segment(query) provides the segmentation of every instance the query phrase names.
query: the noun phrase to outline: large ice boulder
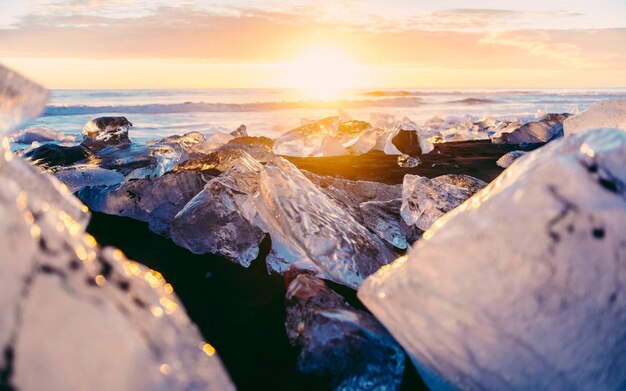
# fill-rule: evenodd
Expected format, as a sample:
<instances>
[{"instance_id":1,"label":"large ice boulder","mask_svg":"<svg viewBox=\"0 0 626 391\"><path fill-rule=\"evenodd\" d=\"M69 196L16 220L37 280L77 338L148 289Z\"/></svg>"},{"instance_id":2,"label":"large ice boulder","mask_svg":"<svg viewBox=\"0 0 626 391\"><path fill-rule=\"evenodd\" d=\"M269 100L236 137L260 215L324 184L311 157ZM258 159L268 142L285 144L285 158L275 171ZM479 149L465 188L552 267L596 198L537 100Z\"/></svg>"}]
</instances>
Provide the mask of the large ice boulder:
<instances>
[{"instance_id":1,"label":"large ice boulder","mask_svg":"<svg viewBox=\"0 0 626 391\"><path fill-rule=\"evenodd\" d=\"M363 279L394 258L393 254L380 239L365 228L343 207L333 200L304 176L300 170L283 158L275 158L272 162L264 167L260 174L259 193L254 200L255 207L263 224L263 229L271 235L272 249L266 260L269 269L282 274L289 270L310 270L318 276L356 289Z\"/></svg>"},{"instance_id":2,"label":"large ice boulder","mask_svg":"<svg viewBox=\"0 0 626 391\"><path fill-rule=\"evenodd\" d=\"M126 259L119 250L98 248L94 238L84 233L88 217L84 207L57 180L11 154L5 136L0 155L0 215L0 243L3 250L0 256L0 284L3 290L0 299L0 388L10 390L146 390L193 389L230 390L234 389L213 347L203 341L197 329L190 321L178 300L160 274ZM0 134L40 111L45 103L42 90L0 66Z\"/></svg>"},{"instance_id":3,"label":"large ice boulder","mask_svg":"<svg viewBox=\"0 0 626 391\"><path fill-rule=\"evenodd\" d=\"M586 130L600 128L614 128L626 130L626 99L613 99L598 102L592 105L584 111L567 119L564 123L564 132L566 136L579 133Z\"/></svg>"},{"instance_id":4,"label":"large ice boulder","mask_svg":"<svg viewBox=\"0 0 626 391\"><path fill-rule=\"evenodd\" d=\"M439 220L405 256L367 279L359 289L359 297L405 348L431 388L439 390L530 390L567 389L571 390L622 389L626 382L626 243L626 132L612 128L581 133L553 142L517 161L485 189Z\"/></svg>"},{"instance_id":5,"label":"large ice boulder","mask_svg":"<svg viewBox=\"0 0 626 391\"><path fill-rule=\"evenodd\" d=\"M338 294L333 291L321 280L308 275L301 274L290 283L286 296L287 315L285 325L289 341L300 349L297 365L298 371L319 376L329 377L332 390L399 390L404 368L404 354L402 350L380 323L369 313L354 309Z\"/></svg>"}]
</instances>

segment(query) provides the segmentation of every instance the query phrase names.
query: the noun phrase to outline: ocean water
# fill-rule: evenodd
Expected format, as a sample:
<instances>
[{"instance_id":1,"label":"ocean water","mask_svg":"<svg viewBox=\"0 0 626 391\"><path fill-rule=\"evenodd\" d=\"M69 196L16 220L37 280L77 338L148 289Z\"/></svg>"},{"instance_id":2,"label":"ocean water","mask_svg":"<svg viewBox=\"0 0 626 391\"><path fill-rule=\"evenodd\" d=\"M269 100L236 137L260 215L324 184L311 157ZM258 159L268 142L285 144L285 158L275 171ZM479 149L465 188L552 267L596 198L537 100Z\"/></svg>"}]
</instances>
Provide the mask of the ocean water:
<instances>
[{"instance_id":1,"label":"ocean water","mask_svg":"<svg viewBox=\"0 0 626 391\"><path fill-rule=\"evenodd\" d=\"M42 117L28 123L21 128L46 127L71 135L79 135L84 124L90 119L101 116L126 116L134 125L130 135L135 141L144 142L190 131L199 131L209 134L217 131L230 132L242 124L246 125L250 134L274 137L301 125L302 119L319 119L334 115L368 121L373 113L386 113L400 118L407 117L419 124L433 117L466 116L529 120L544 112L570 112L584 109L595 102L606 99L626 98L626 89L496 90L426 90L422 89L356 90L345 91L332 100L309 99L303 91L278 89L199 89L195 90L51 90L49 103Z\"/></svg>"}]
</instances>

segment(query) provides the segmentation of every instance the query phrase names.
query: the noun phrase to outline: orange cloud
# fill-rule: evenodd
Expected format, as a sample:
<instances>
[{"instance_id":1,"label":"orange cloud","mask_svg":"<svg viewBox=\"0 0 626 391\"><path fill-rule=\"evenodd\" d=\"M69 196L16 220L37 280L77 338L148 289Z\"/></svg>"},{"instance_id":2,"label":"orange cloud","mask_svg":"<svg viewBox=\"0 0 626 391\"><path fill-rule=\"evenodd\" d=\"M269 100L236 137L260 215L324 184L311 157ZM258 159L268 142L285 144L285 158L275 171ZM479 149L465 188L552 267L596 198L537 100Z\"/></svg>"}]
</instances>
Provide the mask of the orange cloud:
<instances>
[{"instance_id":1,"label":"orange cloud","mask_svg":"<svg viewBox=\"0 0 626 391\"><path fill-rule=\"evenodd\" d=\"M362 64L372 85L451 87L458 86L563 86L626 86L626 55L623 50L626 39L626 29L562 30L544 30L522 29L494 32L476 30L477 25L486 19L495 29L501 21L518 20L522 26L525 16L512 11L488 9L433 11L427 24L423 15L413 15L400 25L367 13L345 25L328 21L341 15L343 8L337 7L317 18L311 18L310 6L301 5L283 13L239 8L225 9L220 12L181 7L160 7L146 14L100 15L72 14L57 10L52 14L33 14L24 18L15 28L0 30L0 57L25 68L25 72L49 85L60 87L66 86L107 87L124 82L130 87L154 87L267 86L268 82L280 84L281 65L301 56L309 47L329 45L343 50L349 59ZM87 3L75 1L64 5L68 7L101 7L112 2L92 0ZM565 17L576 17L576 13L546 10L546 18L554 11ZM151 63L153 71L141 71Z\"/></svg>"}]
</instances>

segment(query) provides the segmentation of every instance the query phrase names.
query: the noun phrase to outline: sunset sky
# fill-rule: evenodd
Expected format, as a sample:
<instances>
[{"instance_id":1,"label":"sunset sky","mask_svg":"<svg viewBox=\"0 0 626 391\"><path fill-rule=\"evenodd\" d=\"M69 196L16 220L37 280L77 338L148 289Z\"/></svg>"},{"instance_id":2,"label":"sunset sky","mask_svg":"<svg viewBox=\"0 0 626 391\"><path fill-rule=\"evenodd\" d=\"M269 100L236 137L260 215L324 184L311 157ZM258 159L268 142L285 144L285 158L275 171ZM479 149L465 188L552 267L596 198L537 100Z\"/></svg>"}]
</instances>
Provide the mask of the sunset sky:
<instances>
[{"instance_id":1,"label":"sunset sky","mask_svg":"<svg viewBox=\"0 0 626 391\"><path fill-rule=\"evenodd\" d=\"M295 1L207 0L178 2L149 0L0 0L0 61L49 87L56 88L195 88L218 87L299 87L303 84L335 83L343 87L432 87L437 88L514 87L626 87L626 0L483 1L399 0L382 1L374 0Z\"/></svg>"}]
</instances>

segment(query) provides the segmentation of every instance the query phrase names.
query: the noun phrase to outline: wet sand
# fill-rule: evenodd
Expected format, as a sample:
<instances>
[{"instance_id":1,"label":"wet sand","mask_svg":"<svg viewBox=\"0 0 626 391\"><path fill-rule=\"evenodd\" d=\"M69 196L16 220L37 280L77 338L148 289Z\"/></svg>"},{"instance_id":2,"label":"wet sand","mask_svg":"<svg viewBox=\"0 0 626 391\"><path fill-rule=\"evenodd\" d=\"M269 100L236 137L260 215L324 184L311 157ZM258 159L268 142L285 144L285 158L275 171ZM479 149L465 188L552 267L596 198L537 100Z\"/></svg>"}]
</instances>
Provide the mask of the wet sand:
<instances>
[{"instance_id":1,"label":"wet sand","mask_svg":"<svg viewBox=\"0 0 626 391\"><path fill-rule=\"evenodd\" d=\"M259 258L247 269L214 255L197 255L177 246L168 239L149 232L147 224L127 218L94 213L88 231L103 245L117 246L130 257L160 272L173 286L191 318L198 326L205 339L215 346L234 382L239 390L323 390L328 388L327 380L304 375L296 371L297 350L289 345L284 327L285 313L284 300L286 284L282 276L267 274L263 260L271 245L268 237L263 241ZM371 180L394 184L401 183L404 175L408 173L432 177L450 173L471 175L487 181L494 179L502 170L494 162L507 152L521 148L480 141L442 144L429 154L421 157L422 165L411 169L400 168L396 163L397 157L375 152L360 156L317 158L288 158L299 167L322 175L340 176L350 179ZM405 375L402 390L427 390L412 365L407 359ZM363 309L353 290L331 283L334 289L343 295L353 306Z\"/></svg>"},{"instance_id":2,"label":"wet sand","mask_svg":"<svg viewBox=\"0 0 626 391\"><path fill-rule=\"evenodd\" d=\"M430 178L446 174L466 174L489 182L496 178L503 169L496 165L496 161L506 153L516 150L530 150L535 149L541 145L520 146L514 145L502 145L492 144L490 140L471 141L436 144L434 150L428 154L419 157L422 162L417 168L402 168L397 165L397 156L387 155L380 151L374 151L363 155L355 156L322 157L316 158L300 158L288 157L287 159L300 168L321 175L338 176L353 180L364 180L395 184L401 183L405 174L425 176Z\"/></svg>"}]
</instances>

